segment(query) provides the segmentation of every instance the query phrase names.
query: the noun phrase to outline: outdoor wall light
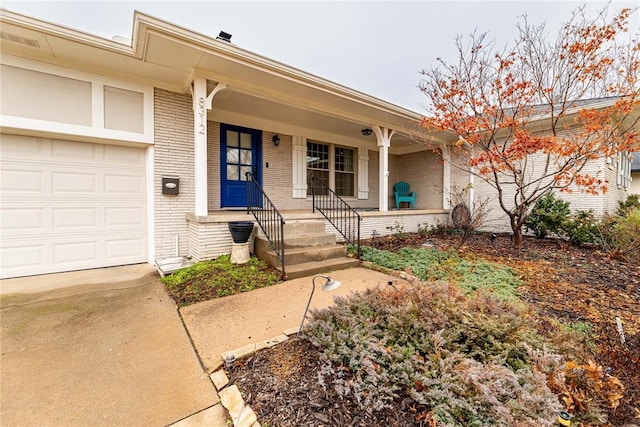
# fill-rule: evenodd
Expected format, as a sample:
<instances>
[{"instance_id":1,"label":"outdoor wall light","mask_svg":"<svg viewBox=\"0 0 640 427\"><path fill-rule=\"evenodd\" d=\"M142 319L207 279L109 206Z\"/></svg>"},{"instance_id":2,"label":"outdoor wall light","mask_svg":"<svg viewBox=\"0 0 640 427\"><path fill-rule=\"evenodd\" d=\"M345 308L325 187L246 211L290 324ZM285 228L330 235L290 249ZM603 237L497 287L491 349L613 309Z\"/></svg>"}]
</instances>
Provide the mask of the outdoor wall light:
<instances>
[{"instance_id":1,"label":"outdoor wall light","mask_svg":"<svg viewBox=\"0 0 640 427\"><path fill-rule=\"evenodd\" d=\"M325 279L327 281L323 285L321 289L326 292L329 292L334 290L341 286L341 282L336 280L332 280L330 276L321 275L317 275L313 277L312 282L313 286L311 294L304 312L300 326L298 332L298 336L302 329L306 316L308 310L315 290L315 280L320 277Z\"/></svg>"},{"instance_id":2,"label":"outdoor wall light","mask_svg":"<svg viewBox=\"0 0 640 427\"><path fill-rule=\"evenodd\" d=\"M272 137L272 141L273 143L276 147L279 146L280 142L280 138L278 134L276 134Z\"/></svg>"},{"instance_id":3,"label":"outdoor wall light","mask_svg":"<svg viewBox=\"0 0 640 427\"><path fill-rule=\"evenodd\" d=\"M371 135L373 132L373 130L369 128L366 128L361 130L362 135L367 136Z\"/></svg>"}]
</instances>

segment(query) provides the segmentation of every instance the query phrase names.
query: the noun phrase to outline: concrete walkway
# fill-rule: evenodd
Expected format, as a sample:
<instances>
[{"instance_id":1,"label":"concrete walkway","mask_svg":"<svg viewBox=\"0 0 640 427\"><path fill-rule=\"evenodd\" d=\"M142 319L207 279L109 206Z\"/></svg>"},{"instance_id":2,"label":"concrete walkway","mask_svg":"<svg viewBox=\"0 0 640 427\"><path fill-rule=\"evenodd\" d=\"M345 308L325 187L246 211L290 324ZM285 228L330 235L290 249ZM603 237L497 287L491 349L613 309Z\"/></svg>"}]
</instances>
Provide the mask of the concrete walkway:
<instances>
[{"instance_id":1,"label":"concrete walkway","mask_svg":"<svg viewBox=\"0 0 640 427\"><path fill-rule=\"evenodd\" d=\"M0 281L1 348L0 365L0 426L166 426L207 408L218 408L218 397L210 380L200 364L179 317L177 309L152 266L143 265ZM78 285L47 291L41 291L71 284ZM12 293L25 290L30 293Z\"/></svg>"},{"instance_id":2,"label":"concrete walkway","mask_svg":"<svg viewBox=\"0 0 640 427\"><path fill-rule=\"evenodd\" d=\"M180 312L198 353L207 371L211 373L223 364L221 353L266 340L283 333L287 329L298 328L312 289L312 276L288 281L272 286L237 295L204 302L181 308ZM333 304L334 298L379 286L385 287L390 280L397 284L400 279L365 268L353 268L329 273L332 278L342 282L342 286L331 293L321 291L321 286L325 281L321 278L316 280L316 290L310 308L325 308Z\"/></svg>"}]
</instances>

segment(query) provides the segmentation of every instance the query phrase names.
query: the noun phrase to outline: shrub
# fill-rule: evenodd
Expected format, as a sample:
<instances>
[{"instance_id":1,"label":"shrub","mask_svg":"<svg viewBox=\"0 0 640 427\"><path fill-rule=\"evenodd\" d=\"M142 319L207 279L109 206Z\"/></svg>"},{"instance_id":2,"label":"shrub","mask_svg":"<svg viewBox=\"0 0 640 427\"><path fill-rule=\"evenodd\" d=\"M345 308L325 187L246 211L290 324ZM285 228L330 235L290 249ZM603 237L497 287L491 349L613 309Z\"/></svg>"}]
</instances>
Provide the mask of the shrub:
<instances>
[{"instance_id":1,"label":"shrub","mask_svg":"<svg viewBox=\"0 0 640 427\"><path fill-rule=\"evenodd\" d=\"M318 377L324 386L331 384L339 395L354 399L363 410L370 408L377 411L394 406L398 400L410 398L421 413L434 415L440 425L455 426L514 425L551 426L561 405L546 383L547 376L562 370L562 357L544 349L544 340L533 330L532 313L519 304L507 303L485 293L468 298L453 286L441 284L406 288L398 290L379 289L338 299L333 308L313 313L313 318L303 335L321 350L320 356L323 366Z\"/></svg>"},{"instance_id":2,"label":"shrub","mask_svg":"<svg viewBox=\"0 0 640 427\"><path fill-rule=\"evenodd\" d=\"M537 200L532 210L527 216L525 223L527 230L532 230L537 238L544 238L550 233L561 234L565 225L569 218L570 212L570 203L556 198L553 192L551 192Z\"/></svg>"},{"instance_id":3,"label":"shrub","mask_svg":"<svg viewBox=\"0 0 640 427\"><path fill-rule=\"evenodd\" d=\"M461 187L454 185L449 189L449 197L452 208L451 217L454 227L463 230L459 244L463 245L473 233L485 225L490 211L490 197L483 198L477 197L472 201L472 205L469 207L469 195L472 185L470 184L465 187Z\"/></svg>"},{"instance_id":4,"label":"shrub","mask_svg":"<svg viewBox=\"0 0 640 427\"><path fill-rule=\"evenodd\" d=\"M622 217L626 216L635 209L640 209L640 200L638 195L633 194L628 196L624 202L620 201L618 203L617 215Z\"/></svg>"},{"instance_id":5,"label":"shrub","mask_svg":"<svg viewBox=\"0 0 640 427\"><path fill-rule=\"evenodd\" d=\"M405 232L404 230L404 226L397 221L396 221L393 226L386 226L385 228L391 232L396 237L400 239L404 239L408 236Z\"/></svg>"},{"instance_id":6,"label":"shrub","mask_svg":"<svg viewBox=\"0 0 640 427\"><path fill-rule=\"evenodd\" d=\"M611 254L622 258L633 259L640 257L640 207L636 208L630 208L625 215L616 217L606 216L602 219L600 227L601 238L601 242L605 249Z\"/></svg>"},{"instance_id":7,"label":"shrub","mask_svg":"<svg viewBox=\"0 0 640 427\"><path fill-rule=\"evenodd\" d=\"M573 214L563 227L568 239L574 243L596 243L600 241L599 222L591 210L587 211L581 210Z\"/></svg>"}]
</instances>

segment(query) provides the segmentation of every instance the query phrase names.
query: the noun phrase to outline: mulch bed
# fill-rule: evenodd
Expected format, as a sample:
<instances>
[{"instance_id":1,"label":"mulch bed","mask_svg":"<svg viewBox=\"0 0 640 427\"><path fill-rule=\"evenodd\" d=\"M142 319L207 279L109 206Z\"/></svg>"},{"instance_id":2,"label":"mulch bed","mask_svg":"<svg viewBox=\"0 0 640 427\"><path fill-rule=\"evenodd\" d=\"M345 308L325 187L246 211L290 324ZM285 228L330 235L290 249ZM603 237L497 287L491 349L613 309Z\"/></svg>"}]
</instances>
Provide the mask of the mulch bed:
<instances>
[{"instance_id":1,"label":"mulch bed","mask_svg":"<svg viewBox=\"0 0 640 427\"><path fill-rule=\"evenodd\" d=\"M473 234L462 246L459 235L442 233L436 236L425 237L415 234L382 237L364 242L379 249L395 251L403 247L421 247L427 240L440 249L454 248L463 256L479 257L503 263L514 268L527 284L520 288L521 297L530 303L544 316L551 316L567 321L586 321L593 325L597 348L593 357L622 381L626 389L625 397L621 405L609 414L609 420L615 425L638 422L636 408L640 409L640 299L640 260L615 260L592 248L580 248L558 240L526 238L522 249L513 248L509 235ZM372 413L358 409L354 404L337 396L329 382L324 388L318 384L318 373L317 351L307 342L294 339L238 363L229 377L240 389L247 402L256 412L261 423L271 426L365 426L377 425L394 426L429 425L424 421L416 422L416 414L422 412L408 399L401 400L394 411ZM616 315L624 322L626 344L622 346L615 320Z\"/></svg>"},{"instance_id":2,"label":"mulch bed","mask_svg":"<svg viewBox=\"0 0 640 427\"><path fill-rule=\"evenodd\" d=\"M239 387L246 402L257 413L259 422L263 425L289 427L348 426L415 426L415 408L410 407L412 399L406 399L400 403L396 410L379 412L363 411L352 402L339 397L335 391L331 382L325 380L325 386L320 386L318 382L319 360L317 356L318 351L306 341L294 338L237 363L230 375L233 382Z\"/></svg>"}]
</instances>

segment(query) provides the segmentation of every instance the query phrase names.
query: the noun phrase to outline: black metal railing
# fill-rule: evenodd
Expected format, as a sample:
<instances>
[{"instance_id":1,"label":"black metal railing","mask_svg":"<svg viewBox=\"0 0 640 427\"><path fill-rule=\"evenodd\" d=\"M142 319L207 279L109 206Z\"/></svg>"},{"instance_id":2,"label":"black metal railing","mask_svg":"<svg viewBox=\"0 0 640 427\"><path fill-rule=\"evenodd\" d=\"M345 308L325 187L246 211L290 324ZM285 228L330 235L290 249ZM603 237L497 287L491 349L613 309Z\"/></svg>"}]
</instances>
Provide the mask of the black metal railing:
<instances>
[{"instance_id":1,"label":"black metal railing","mask_svg":"<svg viewBox=\"0 0 640 427\"><path fill-rule=\"evenodd\" d=\"M284 230L285 220L278 210L266 194L263 189L253 178L252 172L246 172L247 212L252 214L262 230L281 263L282 275L283 280L286 276L285 269L285 253Z\"/></svg>"},{"instance_id":2,"label":"black metal railing","mask_svg":"<svg viewBox=\"0 0 640 427\"><path fill-rule=\"evenodd\" d=\"M354 209L317 177L315 175L312 179L312 199L313 213L317 209L344 238L350 244L356 247L358 260L361 256L360 235L360 227L361 217Z\"/></svg>"}]
</instances>

